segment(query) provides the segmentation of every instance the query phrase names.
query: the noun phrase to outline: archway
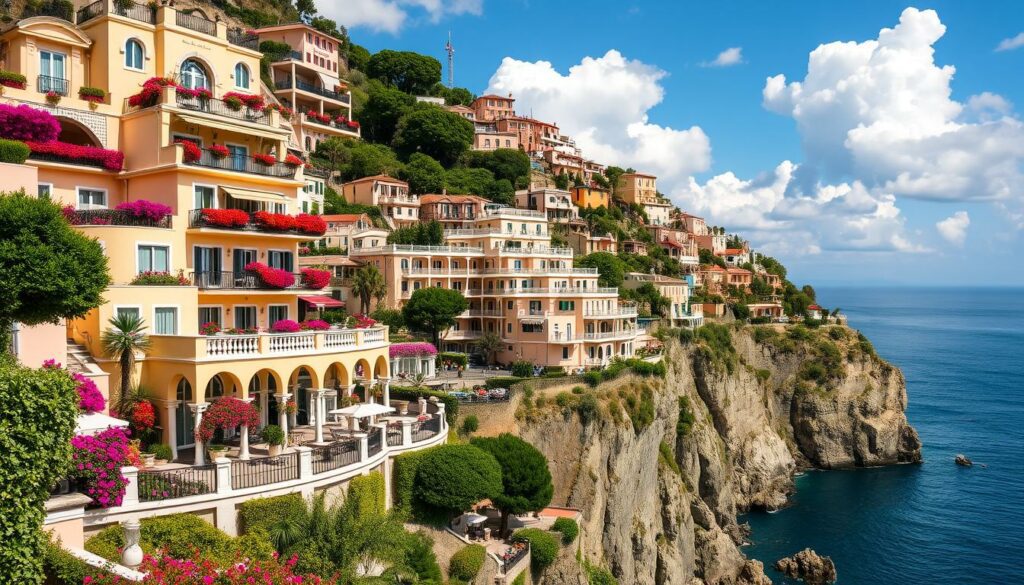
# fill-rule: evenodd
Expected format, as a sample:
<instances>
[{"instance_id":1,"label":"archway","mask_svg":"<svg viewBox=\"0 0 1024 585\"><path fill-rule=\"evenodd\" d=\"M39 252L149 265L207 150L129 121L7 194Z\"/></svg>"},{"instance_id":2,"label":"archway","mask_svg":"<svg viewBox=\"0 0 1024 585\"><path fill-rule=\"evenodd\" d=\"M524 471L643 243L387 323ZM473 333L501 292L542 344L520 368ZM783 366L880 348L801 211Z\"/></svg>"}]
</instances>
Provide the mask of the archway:
<instances>
[{"instance_id":1,"label":"archway","mask_svg":"<svg viewBox=\"0 0 1024 585\"><path fill-rule=\"evenodd\" d=\"M354 378L357 380L363 380L368 381L371 377L371 368L369 362L365 358L357 360L354 370Z\"/></svg>"},{"instance_id":2,"label":"archway","mask_svg":"<svg viewBox=\"0 0 1024 585\"><path fill-rule=\"evenodd\" d=\"M175 410L175 444L178 449L194 446L194 435L195 425L194 416L190 406L193 402L193 391L191 383L185 377L181 377L176 386L176 396L177 404Z\"/></svg>"},{"instance_id":3,"label":"archway","mask_svg":"<svg viewBox=\"0 0 1024 585\"><path fill-rule=\"evenodd\" d=\"M390 377L390 369L388 360L382 354L376 361L374 369L374 378L385 378Z\"/></svg>"},{"instance_id":4,"label":"archway","mask_svg":"<svg viewBox=\"0 0 1024 585\"><path fill-rule=\"evenodd\" d=\"M57 141L83 146L102 147L103 145L91 130L77 121L63 117L57 117L57 120L60 124L61 129Z\"/></svg>"},{"instance_id":5,"label":"archway","mask_svg":"<svg viewBox=\"0 0 1024 585\"><path fill-rule=\"evenodd\" d=\"M278 423L278 405L275 396L282 386L277 373L268 369L262 369L255 373L249 381L248 390L248 395L260 411L261 426Z\"/></svg>"},{"instance_id":6,"label":"archway","mask_svg":"<svg viewBox=\"0 0 1024 585\"><path fill-rule=\"evenodd\" d=\"M319 382L313 369L306 366L301 366L295 370L290 378L290 386L292 389L293 398L297 407L295 418L295 425L306 425L310 424L312 411L311 394L310 390L319 388Z\"/></svg>"}]
</instances>

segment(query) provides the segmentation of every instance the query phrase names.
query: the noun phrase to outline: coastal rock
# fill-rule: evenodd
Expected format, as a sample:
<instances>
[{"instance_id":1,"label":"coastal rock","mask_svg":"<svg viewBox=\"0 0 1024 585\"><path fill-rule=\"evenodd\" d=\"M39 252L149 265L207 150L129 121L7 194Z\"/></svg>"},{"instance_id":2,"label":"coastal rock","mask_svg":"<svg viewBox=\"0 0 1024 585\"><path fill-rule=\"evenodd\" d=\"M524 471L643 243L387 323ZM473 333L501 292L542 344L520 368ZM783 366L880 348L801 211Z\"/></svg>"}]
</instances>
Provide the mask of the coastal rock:
<instances>
[{"instance_id":1,"label":"coastal rock","mask_svg":"<svg viewBox=\"0 0 1024 585\"><path fill-rule=\"evenodd\" d=\"M968 467L973 466L972 460L966 456L962 454L957 454L955 458L955 462L957 465L964 466Z\"/></svg>"},{"instance_id":2,"label":"coastal rock","mask_svg":"<svg viewBox=\"0 0 1024 585\"><path fill-rule=\"evenodd\" d=\"M832 560L826 556L821 556L811 549L807 548L790 557L786 557L777 561L774 567L788 577L802 580L809 585L824 585L835 582L837 577L835 566Z\"/></svg>"}]
</instances>

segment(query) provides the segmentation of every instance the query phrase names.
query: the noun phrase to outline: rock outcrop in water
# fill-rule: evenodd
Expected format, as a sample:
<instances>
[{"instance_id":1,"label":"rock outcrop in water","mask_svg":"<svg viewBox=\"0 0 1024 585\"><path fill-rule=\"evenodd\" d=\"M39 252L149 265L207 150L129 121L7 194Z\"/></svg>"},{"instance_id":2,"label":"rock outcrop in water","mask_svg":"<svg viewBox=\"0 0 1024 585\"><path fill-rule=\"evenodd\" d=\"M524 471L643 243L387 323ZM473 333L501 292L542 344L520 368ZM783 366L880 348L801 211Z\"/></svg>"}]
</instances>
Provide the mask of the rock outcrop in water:
<instances>
[{"instance_id":1,"label":"rock outcrop in water","mask_svg":"<svg viewBox=\"0 0 1024 585\"><path fill-rule=\"evenodd\" d=\"M821 556L811 549L807 548L790 557L786 557L777 561L774 568L788 577L802 580L809 585L827 585L836 581L837 573L833 561L828 557Z\"/></svg>"},{"instance_id":2,"label":"rock outcrop in water","mask_svg":"<svg viewBox=\"0 0 1024 585\"><path fill-rule=\"evenodd\" d=\"M545 452L555 479L555 503L583 509L583 551L590 562L607 566L620 582L639 585L689 583L761 585L768 582L760 562L746 559L740 548L747 533L737 521L737 513L754 508L772 509L785 505L797 470L808 468L828 469L920 461L920 442L904 415L906 395L903 377L897 369L877 358L867 342L848 329L830 335L826 330L752 328L710 327L700 340L683 345L673 340L667 344L667 378L621 378L586 393L554 398L563 388L544 391L545 399L517 398L515 420L507 426ZM567 583L550 575L544 583ZM596 402L580 396L595 395Z\"/></svg>"}]
</instances>

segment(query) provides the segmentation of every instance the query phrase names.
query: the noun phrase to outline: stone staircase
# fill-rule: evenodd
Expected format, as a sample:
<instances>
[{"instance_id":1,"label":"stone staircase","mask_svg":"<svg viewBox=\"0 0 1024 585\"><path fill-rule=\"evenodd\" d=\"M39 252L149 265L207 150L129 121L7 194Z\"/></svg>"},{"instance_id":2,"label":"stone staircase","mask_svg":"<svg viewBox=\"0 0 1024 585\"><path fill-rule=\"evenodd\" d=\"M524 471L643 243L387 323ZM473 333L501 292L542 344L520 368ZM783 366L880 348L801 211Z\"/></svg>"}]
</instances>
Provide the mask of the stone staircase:
<instances>
[{"instance_id":1,"label":"stone staircase","mask_svg":"<svg viewBox=\"0 0 1024 585\"><path fill-rule=\"evenodd\" d=\"M85 374L90 374L101 370L100 369L85 346L76 343L71 339L67 339L67 359L66 368L70 371Z\"/></svg>"}]
</instances>

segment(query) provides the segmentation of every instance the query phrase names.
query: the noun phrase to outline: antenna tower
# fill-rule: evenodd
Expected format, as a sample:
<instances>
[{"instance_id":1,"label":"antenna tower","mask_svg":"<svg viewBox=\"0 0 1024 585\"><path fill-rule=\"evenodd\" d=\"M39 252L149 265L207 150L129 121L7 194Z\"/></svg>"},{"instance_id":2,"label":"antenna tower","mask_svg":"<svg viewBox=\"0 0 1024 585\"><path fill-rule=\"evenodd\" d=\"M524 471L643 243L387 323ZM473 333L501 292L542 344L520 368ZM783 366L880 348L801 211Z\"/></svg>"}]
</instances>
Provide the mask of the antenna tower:
<instances>
[{"instance_id":1,"label":"antenna tower","mask_svg":"<svg viewBox=\"0 0 1024 585\"><path fill-rule=\"evenodd\" d=\"M449 31L448 40L445 46L448 58L448 87L451 88L454 86L454 69L453 71L455 49L452 43L451 35L451 31Z\"/></svg>"}]
</instances>

